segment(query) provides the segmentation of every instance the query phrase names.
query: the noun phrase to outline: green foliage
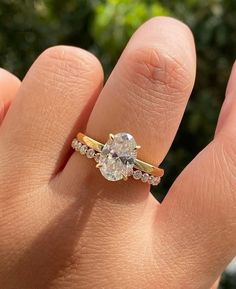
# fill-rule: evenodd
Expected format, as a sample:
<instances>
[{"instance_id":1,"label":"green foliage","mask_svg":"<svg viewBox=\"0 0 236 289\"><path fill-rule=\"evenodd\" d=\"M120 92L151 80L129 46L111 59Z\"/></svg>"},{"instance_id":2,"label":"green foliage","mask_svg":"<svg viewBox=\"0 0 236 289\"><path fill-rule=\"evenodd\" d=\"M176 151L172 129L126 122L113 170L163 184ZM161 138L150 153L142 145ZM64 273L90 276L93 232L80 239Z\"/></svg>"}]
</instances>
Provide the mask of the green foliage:
<instances>
[{"instance_id":1,"label":"green foliage","mask_svg":"<svg viewBox=\"0 0 236 289\"><path fill-rule=\"evenodd\" d=\"M224 272L222 275L220 287L217 289L235 289L236 287L236 276L233 275L233 273L229 274L229 273Z\"/></svg>"},{"instance_id":2,"label":"green foliage","mask_svg":"<svg viewBox=\"0 0 236 289\"><path fill-rule=\"evenodd\" d=\"M97 48L96 52L100 55L100 59L102 60L107 72L111 70L122 50L133 33L143 22L152 17L158 15L168 15L169 11L161 5L157 3L150 3L138 0L131 1L127 0L110 0L103 2L101 1L95 8L95 18L92 27L92 35L94 36L95 42Z\"/></svg>"},{"instance_id":3,"label":"green foliage","mask_svg":"<svg viewBox=\"0 0 236 289\"><path fill-rule=\"evenodd\" d=\"M22 78L32 63L39 54L48 47L59 44L66 44L77 45L84 48L89 48L92 43L92 38L90 35L90 28L88 23L91 23L94 12L89 2L85 0L56 1L52 0L19 1L17 0L1 0L0 5L0 65L15 73Z\"/></svg>"}]
</instances>

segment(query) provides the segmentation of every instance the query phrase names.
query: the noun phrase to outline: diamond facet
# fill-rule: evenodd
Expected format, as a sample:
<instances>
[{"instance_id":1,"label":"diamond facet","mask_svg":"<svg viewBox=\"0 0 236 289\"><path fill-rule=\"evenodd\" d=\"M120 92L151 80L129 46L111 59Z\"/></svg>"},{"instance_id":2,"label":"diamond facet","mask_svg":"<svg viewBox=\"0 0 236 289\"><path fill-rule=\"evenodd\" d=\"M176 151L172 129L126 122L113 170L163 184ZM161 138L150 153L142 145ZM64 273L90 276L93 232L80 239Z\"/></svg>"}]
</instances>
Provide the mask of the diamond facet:
<instances>
[{"instance_id":1,"label":"diamond facet","mask_svg":"<svg viewBox=\"0 0 236 289\"><path fill-rule=\"evenodd\" d=\"M111 181L116 181L127 178L132 173L134 162L137 157L137 151L136 147L137 145L132 135L125 133L119 133L112 136L104 146L101 152L99 160L100 170L103 176L107 179Z\"/></svg>"}]
</instances>

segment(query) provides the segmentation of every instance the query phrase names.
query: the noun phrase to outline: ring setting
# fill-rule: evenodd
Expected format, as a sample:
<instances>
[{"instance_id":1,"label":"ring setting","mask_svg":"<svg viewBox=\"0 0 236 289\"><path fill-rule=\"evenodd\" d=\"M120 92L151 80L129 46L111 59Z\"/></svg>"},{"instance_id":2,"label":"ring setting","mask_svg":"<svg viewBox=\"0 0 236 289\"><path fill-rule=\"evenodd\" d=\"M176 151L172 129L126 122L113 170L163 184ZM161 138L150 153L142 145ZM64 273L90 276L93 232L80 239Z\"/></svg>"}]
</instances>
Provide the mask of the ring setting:
<instances>
[{"instance_id":1,"label":"ring setting","mask_svg":"<svg viewBox=\"0 0 236 289\"><path fill-rule=\"evenodd\" d=\"M100 170L101 173L107 180L112 181L127 180L131 175L136 180L140 180L143 182L147 182L152 185L158 185L162 176L164 175L164 170L155 166L138 159L137 157L140 146L136 142L133 136L128 133L124 133L110 134L107 142L103 144L87 136L82 133L78 133L76 137L73 140L71 145L74 150L79 152L82 156L86 154L87 158L94 159L97 163L96 167Z\"/></svg>"}]
</instances>

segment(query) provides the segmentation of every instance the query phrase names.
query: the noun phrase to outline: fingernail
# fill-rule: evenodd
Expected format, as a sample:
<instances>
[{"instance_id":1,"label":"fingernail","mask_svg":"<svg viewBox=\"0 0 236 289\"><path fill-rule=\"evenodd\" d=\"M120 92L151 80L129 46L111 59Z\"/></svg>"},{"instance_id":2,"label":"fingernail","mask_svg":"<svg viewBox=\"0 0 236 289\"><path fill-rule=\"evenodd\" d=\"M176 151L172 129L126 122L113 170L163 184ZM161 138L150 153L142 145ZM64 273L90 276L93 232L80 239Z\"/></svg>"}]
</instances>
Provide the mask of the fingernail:
<instances>
[{"instance_id":1,"label":"fingernail","mask_svg":"<svg viewBox=\"0 0 236 289\"><path fill-rule=\"evenodd\" d=\"M235 94L236 94L236 61L235 61L232 68L229 80L227 85L226 92L226 96L232 97L231 96Z\"/></svg>"}]
</instances>

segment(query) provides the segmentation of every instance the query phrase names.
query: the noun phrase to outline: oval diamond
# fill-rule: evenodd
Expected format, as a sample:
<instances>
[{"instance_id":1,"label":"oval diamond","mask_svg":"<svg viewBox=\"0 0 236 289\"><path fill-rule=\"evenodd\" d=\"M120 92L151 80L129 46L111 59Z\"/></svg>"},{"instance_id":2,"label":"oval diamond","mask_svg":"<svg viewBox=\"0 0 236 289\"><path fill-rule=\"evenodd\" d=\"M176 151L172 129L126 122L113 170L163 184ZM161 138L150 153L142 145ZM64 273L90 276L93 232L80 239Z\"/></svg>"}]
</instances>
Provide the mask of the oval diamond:
<instances>
[{"instance_id":1,"label":"oval diamond","mask_svg":"<svg viewBox=\"0 0 236 289\"><path fill-rule=\"evenodd\" d=\"M110 138L103 148L100 155L99 162L99 168L103 176L108 180L113 181L117 181L127 177L132 174L134 163L137 156L137 151L136 147L137 145L132 135L125 133L118 133Z\"/></svg>"}]
</instances>

